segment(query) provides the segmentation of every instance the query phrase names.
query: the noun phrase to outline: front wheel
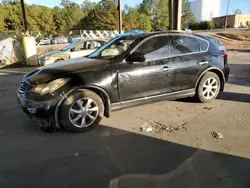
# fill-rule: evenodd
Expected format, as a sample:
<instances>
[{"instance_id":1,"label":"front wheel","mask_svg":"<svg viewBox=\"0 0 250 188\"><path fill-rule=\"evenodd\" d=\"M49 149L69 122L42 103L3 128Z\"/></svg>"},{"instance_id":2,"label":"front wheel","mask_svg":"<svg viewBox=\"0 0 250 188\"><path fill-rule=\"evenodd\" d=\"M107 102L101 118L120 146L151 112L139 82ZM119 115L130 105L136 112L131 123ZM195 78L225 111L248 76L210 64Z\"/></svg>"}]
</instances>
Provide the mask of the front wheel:
<instances>
[{"instance_id":1,"label":"front wheel","mask_svg":"<svg viewBox=\"0 0 250 188\"><path fill-rule=\"evenodd\" d=\"M103 115L104 109L104 107L102 99L95 93L89 90L82 89L75 92L68 97L62 104L60 111L60 122L65 128L67 130L71 132L81 132L87 130L88 130L98 124L101 120Z\"/></svg>"},{"instance_id":2,"label":"front wheel","mask_svg":"<svg viewBox=\"0 0 250 188\"><path fill-rule=\"evenodd\" d=\"M217 74L216 74L212 72L208 72L204 74L204 75L200 81L196 91L196 95L195 98L199 101L204 103L209 102L217 97L220 91L220 80Z\"/></svg>"}]
</instances>

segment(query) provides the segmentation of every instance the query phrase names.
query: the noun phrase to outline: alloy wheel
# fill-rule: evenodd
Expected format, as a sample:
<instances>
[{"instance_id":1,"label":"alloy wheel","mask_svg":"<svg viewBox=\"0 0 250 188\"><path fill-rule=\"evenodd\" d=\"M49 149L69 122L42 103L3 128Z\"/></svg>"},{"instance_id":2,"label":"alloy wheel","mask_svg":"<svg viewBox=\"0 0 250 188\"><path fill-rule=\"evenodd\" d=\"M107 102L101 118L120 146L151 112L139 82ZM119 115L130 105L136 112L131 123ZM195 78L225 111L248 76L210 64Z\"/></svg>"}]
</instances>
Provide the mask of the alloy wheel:
<instances>
[{"instance_id":1,"label":"alloy wheel","mask_svg":"<svg viewBox=\"0 0 250 188\"><path fill-rule=\"evenodd\" d=\"M79 128L86 127L90 126L97 118L99 113L99 108L96 102L90 98L84 98L76 101L70 108L68 113L70 122L75 126Z\"/></svg>"},{"instance_id":2,"label":"alloy wheel","mask_svg":"<svg viewBox=\"0 0 250 188\"><path fill-rule=\"evenodd\" d=\"M206 99L210 99L214 97L216 94L219 87L218 88L218 83L216 79L212 77L209 78L204 82L203 87L203 95Z\"/></svg>"}]
</instances>

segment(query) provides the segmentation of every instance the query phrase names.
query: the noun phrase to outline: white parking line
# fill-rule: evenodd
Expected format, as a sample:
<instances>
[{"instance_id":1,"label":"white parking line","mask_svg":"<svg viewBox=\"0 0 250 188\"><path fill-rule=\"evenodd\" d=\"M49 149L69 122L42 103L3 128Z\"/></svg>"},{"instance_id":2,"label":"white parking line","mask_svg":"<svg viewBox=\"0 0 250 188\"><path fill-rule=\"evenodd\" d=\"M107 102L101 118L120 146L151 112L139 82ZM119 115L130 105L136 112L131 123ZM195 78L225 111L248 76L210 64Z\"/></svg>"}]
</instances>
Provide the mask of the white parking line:
<instances>
[{"instance_id":1,"label":"white parking line","mask_svg":"<svg viewBox=\"0 0 250 188\"><path fill-rule=\"evenodd\" d=\"M8 73L1 73L0 71L0 76L5 76L10 74Z\"/></svg>"},{"instance_id":2,"label":"white parking line","mask_svg":"<svg viewBox=\"0 0 250 188\"><path fill-rule=\"evenodd\" d=\"M23 74L27 74L28 72L21 71L7 70L0 70L0 74L1 72L4 73L16 73Z\"/></svg>"}]
</instances>

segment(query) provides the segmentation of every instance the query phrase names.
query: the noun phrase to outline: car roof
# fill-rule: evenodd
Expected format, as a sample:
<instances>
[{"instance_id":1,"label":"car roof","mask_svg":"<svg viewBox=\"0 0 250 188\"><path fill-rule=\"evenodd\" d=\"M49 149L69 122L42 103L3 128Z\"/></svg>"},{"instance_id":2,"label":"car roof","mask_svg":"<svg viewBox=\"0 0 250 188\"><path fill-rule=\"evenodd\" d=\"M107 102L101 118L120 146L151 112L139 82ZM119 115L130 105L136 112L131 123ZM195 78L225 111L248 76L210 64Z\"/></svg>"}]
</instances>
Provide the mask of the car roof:
<instances>
[{"instance_id":1,"label":"car roof","mask_svg":"<svg viewBox=\"0 0 250 188\"><path fill-rule=\"evenodd\" d=\"M81 41L102 41L106 42L108 40L102 39L93 39L95 38L91 39L83 39L81 38L76 40L83 42Z\"/></svg>"},{"instance_id":2,"label":"car roof","mask_svg":"<svg viewBox=\"0 0 250 188\"><path fill-rule=\"evenodd\" d=\"M169 30L167 31L158 31L145 33L141 33L137 34L137 33L129 35L120 36L119 38L128 37L132 37L134 36L135 38L142 39L152 36L160 34L174 34L187 35L199 37L199 36L194 35L193 33L184 31Z\"/></svg>"}]
</instances>

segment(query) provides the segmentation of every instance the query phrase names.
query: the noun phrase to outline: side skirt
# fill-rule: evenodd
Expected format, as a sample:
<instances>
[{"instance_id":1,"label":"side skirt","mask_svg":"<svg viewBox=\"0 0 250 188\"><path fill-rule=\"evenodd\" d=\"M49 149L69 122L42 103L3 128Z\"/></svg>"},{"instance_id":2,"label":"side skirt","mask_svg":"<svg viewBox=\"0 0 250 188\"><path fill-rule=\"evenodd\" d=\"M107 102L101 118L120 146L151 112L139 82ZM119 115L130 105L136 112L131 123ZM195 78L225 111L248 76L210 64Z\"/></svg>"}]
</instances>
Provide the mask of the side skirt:
<instances>
[{"instance_id":1,"label":"side skirt","mask_svg":"<svg viewBox=\"0 0 250 188\"><path fill-rule=\"evenodd\" d=\"M169 93L163 94L146 97L141 98L137 99L134 99L125 101L114 103L111 104L111 109L112 111L130 107L135 106L141 105L164 100L173 100L181 98L192 97L195 95L195 89L190 89L186 90Z\"/></svg>"}]
</instances>

